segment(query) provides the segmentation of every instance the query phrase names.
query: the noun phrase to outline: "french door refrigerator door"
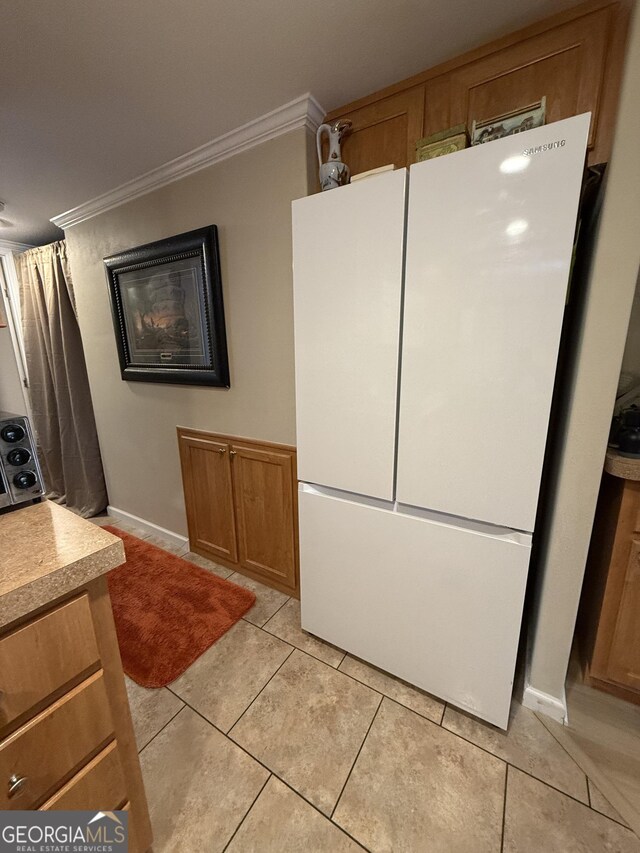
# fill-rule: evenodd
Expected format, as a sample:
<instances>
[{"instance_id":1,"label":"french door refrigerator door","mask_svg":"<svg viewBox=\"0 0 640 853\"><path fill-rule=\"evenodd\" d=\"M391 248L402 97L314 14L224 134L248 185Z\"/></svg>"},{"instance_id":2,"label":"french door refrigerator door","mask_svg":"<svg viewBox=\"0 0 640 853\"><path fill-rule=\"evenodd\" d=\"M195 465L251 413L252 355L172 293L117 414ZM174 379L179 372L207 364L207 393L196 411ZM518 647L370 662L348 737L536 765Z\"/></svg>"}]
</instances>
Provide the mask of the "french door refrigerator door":
<instances>
[{"instance_id":1,"label":"french door refrigerator door","mask_svg":"<svg viewBox=\"0 0 640 853\"><path fill-rule=\"evenodd\" d=\"M348 500L301 483L299 501L301 563L305 567L301 580L302 628L395 675L502 728L507 727L530 550L531 536L511 531L482 532L480 525L456 526L413 515L402 514L370 502Z\"/></svg>"},{"instance_id":2,"label":"french door refrigerator door","mask_svg":"<svg viewBox=\"0 0 640 853\"><path fill-rule=\"evenodd\" d=\"M390 500L393 490L405 210L406 172L404 168L293 202L293 251L298 479Z\"/></svg>"},{"instance_id":3,"label":"french door refrigerator door","mask_svg":"<svg viewBox=\"0 0 640 853\"><path fill-rule=\"evenodd\" d=\"M586 114L412 166L410 176L400 408L397 496L398 502L527 531L533 531L570 266L590 117Z\"/></svg>"}]
</instances>

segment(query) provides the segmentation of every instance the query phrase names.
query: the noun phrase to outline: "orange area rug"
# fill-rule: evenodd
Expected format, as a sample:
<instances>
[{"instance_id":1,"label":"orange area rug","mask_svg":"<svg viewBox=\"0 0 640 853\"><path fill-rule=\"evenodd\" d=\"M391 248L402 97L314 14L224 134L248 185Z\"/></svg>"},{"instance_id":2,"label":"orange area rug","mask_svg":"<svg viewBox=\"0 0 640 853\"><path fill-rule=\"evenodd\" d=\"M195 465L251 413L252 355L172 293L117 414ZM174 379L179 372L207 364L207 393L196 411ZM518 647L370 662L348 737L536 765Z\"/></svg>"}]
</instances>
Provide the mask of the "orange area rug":
<instances>
[{"instance_id":1,"label":"orange area rug","mask_svg":"<svg viewBox=\"0 0 640 853\"><path fill-rule=\"evenodd\" d=\"M124 540L126 563L109 572L107 576L118 640L124 671L141 686L155 688L163 687L176 679L207 649L236 623L255 603L254 593L153 545L110 526L104 526L106 530Z\"/></svg>"}]
</instances>

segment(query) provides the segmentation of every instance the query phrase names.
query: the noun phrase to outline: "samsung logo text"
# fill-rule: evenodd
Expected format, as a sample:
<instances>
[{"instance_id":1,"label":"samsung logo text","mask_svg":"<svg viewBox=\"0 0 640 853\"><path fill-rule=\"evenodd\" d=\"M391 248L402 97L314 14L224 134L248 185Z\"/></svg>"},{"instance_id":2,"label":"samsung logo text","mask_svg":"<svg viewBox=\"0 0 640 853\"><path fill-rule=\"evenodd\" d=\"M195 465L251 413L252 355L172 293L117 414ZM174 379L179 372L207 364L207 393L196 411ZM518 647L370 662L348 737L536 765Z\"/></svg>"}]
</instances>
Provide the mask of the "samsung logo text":
<instances>
[{"instance_id":1,"label":"samsung logo text","mask_svg":"<svg viewBox=\"0 0 640 853\"><path fill-rule=\"evenodd\" d=\"M545 152L547 151L564 147L566 143L566 139L562 139L525 149L522 152L524 156L530 156Z\"/></svg>"}]
</instances>

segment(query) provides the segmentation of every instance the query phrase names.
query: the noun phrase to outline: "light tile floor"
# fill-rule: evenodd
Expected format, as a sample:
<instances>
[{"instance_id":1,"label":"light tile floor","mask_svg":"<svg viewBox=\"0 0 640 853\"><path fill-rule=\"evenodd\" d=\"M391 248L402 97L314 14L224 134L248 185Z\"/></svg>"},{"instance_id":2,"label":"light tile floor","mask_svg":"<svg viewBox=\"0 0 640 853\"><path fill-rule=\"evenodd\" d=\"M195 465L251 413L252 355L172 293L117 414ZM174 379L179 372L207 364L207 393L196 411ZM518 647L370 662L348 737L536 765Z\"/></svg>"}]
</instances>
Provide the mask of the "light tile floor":
<instances>
[{"instance_id":1,"label":"light tile floor","mask_svg":"<svg viewBox=\"0 0 640 853\"><path fill-rule=\"evenodd\" d=\"M633 853L640 853L640 842L550 731L531 712L514 703L510 728L506 734L469 716L301 631L297 601L180 549L170 548L201 566L253 589L258 599L250 612L170 686L157 690L144 689L126 679L155 838L153 852L228 851L236 853L348 853L359 850L401 853ZM104 518L98 521L131 530L125 524Z\"/></svg>"}]
</instances>

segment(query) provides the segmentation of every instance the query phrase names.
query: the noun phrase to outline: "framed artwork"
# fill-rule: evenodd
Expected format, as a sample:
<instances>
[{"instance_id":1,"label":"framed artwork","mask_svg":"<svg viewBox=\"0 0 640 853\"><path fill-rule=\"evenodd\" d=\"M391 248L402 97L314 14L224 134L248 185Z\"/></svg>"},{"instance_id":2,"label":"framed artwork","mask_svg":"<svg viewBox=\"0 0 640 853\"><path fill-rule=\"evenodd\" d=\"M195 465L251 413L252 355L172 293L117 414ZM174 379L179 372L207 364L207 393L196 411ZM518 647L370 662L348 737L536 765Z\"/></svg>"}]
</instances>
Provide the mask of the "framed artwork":
<instances>
[{"instance_id":1,"label":"framed artwork","mask_svg":"<svg viewBox=\"0 0 640 853\"><path fill-rule=\"evenodd\" d=\"M107 277L122 379L129 381L176 383L230 387L217 230L213 225L122 252L104 259Z\"/></svg>"}]
</instances>

